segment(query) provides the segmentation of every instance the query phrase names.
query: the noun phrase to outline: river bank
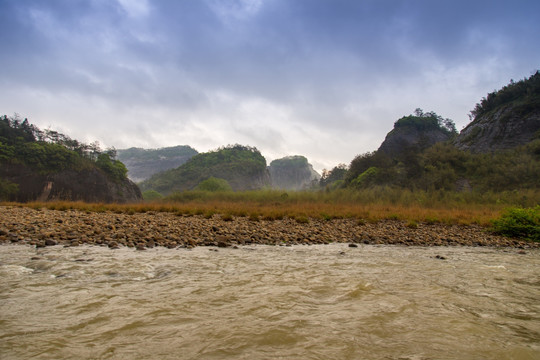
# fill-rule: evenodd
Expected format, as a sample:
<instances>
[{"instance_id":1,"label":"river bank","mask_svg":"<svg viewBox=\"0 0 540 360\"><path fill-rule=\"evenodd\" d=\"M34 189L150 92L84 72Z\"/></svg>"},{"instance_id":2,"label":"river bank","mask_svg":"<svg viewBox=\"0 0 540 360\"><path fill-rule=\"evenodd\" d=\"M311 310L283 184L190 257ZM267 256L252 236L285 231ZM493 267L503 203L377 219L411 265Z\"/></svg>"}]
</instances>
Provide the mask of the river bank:
<instances>
[{"instance_id":1,"label":"river bank","mask_svg":"<svg viewBox=\"0 0 540 360\"><path fill-rule=\"evenodd\" d=\"M33 245L39 247L56 245L75 246L83 244L100 245L115 248L122 246L134 247L140 250L157 246L172 248L180 247L211 246L225 247L252 244L282 245L344 243L405 245L426 246L476 246L538 248L540 244L521 240L507 238L491 234L483 227L475 225L413 224L395 220L386 220L375 223L365 222L354 219L336 219L332 220L310 219L301 223L293 219L286 218L279 220L254 220L247 217L224 217L215 214L210 218L196 215L190 216L180 216L171 213L151 212L130 214L107 212L86 212L75 210L62 211L9 206L2 206L0 210L0 243L16 243Z\"/></svg>"}]
</instances>

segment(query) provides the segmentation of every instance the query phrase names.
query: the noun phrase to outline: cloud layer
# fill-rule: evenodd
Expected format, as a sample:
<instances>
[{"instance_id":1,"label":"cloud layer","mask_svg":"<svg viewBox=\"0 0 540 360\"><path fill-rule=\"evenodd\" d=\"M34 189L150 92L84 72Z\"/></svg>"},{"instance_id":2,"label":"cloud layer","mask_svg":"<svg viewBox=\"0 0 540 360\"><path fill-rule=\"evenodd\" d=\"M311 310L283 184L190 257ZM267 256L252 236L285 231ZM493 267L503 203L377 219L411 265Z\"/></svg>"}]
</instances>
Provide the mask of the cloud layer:
<instances>
[{"instance_id":1,"label":"cloud layer","mask_svg":"<svg viewBox=\"0 0 540 360\"><path fill-rule=\"evenodd\" d=\"M269 160L287 155L300 154L307 156L317 169L350 162L356 154L376 149L397 119L419 107L453 119L460 130L468 121L467 114L481 97L515 79L526 77L540 67L540 28L536 16L540 11L540 1L518 1L340 0L229 0L171 1L121 0L0 0L0 20L4 27L0 35L0 113L18 113L43 127L51 126L77 138L119 148L132 146L155 147L188 144L203 152L228 143L239 143L257 146Z\"/></svg>"}]
</instances>

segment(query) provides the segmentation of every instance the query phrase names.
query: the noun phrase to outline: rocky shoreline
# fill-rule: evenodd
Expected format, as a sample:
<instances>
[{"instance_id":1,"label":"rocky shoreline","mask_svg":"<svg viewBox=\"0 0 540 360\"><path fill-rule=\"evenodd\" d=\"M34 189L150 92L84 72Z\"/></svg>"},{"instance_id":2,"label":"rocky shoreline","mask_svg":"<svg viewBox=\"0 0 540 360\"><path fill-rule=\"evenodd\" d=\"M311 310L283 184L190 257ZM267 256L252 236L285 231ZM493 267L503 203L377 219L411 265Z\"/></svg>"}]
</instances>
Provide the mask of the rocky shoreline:
<instances>
[{"instance_id":1,"label":"rocky shoreline","mask_svg":"<svg viewBox=\"0 0 540 360\"><path fill-rule=\"evenodd\" d=\"M283 245L343 243L356 244L383 244L413 246L477 246L527 248L539 248L540 244L491 234L484 227L473 225L417 224L411 225L399 220L386 220L375 223L363 222L356 219L339 219L331 220L311 219L307 222L300 223L293 219L255 221L246 217L223 217L215 214L211 219L200 216L179 216L173 213L151 212L130 214L107 212L102 213L73 210L62 211L8 206L0 206L0 244L14 243L32 245L38 247L58 245L69 246L77 246L85 244L113 247L127 246L141 250L158 246L170 248L202 246L231 247L250 244Z\"/></svg>"}]
</instances>

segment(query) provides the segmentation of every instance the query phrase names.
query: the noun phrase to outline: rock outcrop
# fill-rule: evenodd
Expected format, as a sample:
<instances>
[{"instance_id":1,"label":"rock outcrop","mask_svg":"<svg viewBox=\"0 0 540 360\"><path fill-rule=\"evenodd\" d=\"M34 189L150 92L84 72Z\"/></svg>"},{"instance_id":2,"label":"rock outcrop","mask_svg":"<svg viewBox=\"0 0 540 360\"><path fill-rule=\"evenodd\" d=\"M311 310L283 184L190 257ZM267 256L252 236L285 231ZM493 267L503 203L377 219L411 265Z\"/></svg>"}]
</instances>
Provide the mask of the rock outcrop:
<instances>
[{"instance_id":1,"label":"rock outcrop","mask_svg":"<svg viewBox=\"0 0 540 360\"><path fill-rule=\"evenodd\" d=\"M526 144L540 136L540 106L525 114L517 107L511 104L500 107L477 118L461 131L454 143L457 148L475 153L486 153L509 149Z\"/></svg>"},{"instance_id":2,"label":"rock outcrop","mask_svg":"<svg viewBox=\"0 0 540 360\"><path fill-rule=\"evenodd\" d=\"M50 201L54 200L117 203L135 202L143 199L138 187L131 181L127 179L113 181L102 171L96 168L92 168L80 171L66 170L50 174L41 173L21 164L3 164L0 168L0 178L18 185L18 192L12 195L10 200L22 202L37 201Z\"/></svg>"},{"instance_id":3,"label":"rock outcrop","mask_svg":"<svg viewBox=\"0 0 540 360\"><path fill-rule=\"evenodd\" d=\"M404 125L406 126L395 126L394 129L387 134L385 139L377 150L391 157L399 157L408 149L412 149L420 151L425 149L439 142L448 141L453 134L442 128L419 128L415 126Z\"/></svg>"},{"instance_id":4,"label":"rock outcrop","mask_svg":"<svg viewBox=\"0 0 540 360\"><path fill-rule=\"evenodd\" d=\"M268 168L271 180L272 187L287 190L300 190L308 188L315 182L318 182L321 176L313 169L312 165L308 163L307 159L303 156L295 155L297 156L290 156L275 160L271 162Z\"/></svg>"}]
</instances>

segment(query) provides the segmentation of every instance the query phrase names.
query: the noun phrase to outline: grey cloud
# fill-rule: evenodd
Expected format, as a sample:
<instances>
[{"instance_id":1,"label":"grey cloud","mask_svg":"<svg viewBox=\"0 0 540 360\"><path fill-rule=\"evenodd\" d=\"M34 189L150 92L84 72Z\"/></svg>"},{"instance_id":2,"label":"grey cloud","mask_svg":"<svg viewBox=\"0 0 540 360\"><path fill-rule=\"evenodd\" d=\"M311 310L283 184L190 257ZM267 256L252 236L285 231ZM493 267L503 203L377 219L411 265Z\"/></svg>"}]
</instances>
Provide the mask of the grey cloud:
<instances>
[{"instance_id":1,"label":"grey cloud","mask_svg":"<svg viewBox=\"0 0 540 360\"><path fill-rule=\"evenodd\" d=\"M263 148L277 157L305 151L308 157L321 159L318 163L349 162L355 154L376 148L395 120L420 106L460 121L485 93L505 84L511 79L528 76L540 62L540 50L535 45L540 34L535 14L540 13L540 3L536 1L497 1L293 0L154 1L64 0L0 0L0 22L7 31L0 32L0 47L4 55L0 59L0 110L8 111L16 103L21 114L35 114L51 121L56 115L58 124L81 134L88 132L112 145L136 141L138 146L153 146L189 143L203 150L239 140ZM94 129L88 130L87 121L99 118ZM111 133L130 134L115 137Z\"/></svg>"}]
</instances>

